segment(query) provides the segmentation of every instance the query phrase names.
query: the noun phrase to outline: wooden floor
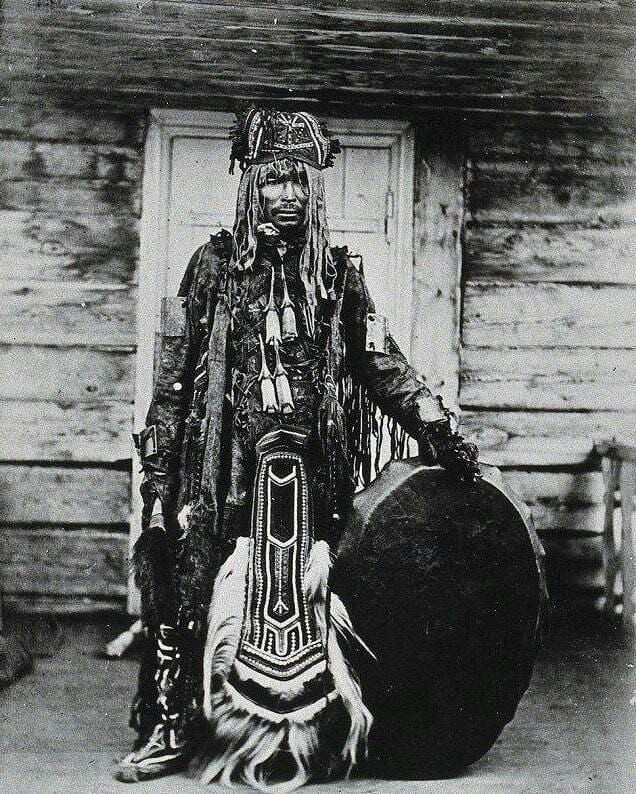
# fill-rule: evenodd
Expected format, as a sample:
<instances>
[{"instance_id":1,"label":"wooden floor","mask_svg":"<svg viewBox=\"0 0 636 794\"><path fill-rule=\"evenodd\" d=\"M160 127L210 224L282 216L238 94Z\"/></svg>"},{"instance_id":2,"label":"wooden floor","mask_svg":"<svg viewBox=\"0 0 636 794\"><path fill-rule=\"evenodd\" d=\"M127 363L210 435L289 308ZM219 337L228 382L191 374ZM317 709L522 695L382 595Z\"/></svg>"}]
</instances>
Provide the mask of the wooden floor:
<instances>
[{"instance_id":1,"label":"wooden floor","mask_svg":"<svg viewBox=\"0 0 636 794\"><path fill-rule=\"evenodd\" d=\"M305 788L306 794L375 794L379 792L429 794L548 794L580 792L616 794L636 790L635 770L633 753L634 657L617 632L570 625L557 630L539 659L532 685L517 714L488 755L458 779L416 782L365 780ZM105 640L115 635L121 624L67 624L63 627L64 643L53 657L38 659L35 672L0 694L0 791L15 794L113 794L132 789L111 779L111 770L117 758L127 750L132 738L125 719L134 684L136 665L132 659L111 662L97 656ZM201 791L197 782L178 776L136 785L135 792L159 794Z\"/></svg>"}]
</instances>

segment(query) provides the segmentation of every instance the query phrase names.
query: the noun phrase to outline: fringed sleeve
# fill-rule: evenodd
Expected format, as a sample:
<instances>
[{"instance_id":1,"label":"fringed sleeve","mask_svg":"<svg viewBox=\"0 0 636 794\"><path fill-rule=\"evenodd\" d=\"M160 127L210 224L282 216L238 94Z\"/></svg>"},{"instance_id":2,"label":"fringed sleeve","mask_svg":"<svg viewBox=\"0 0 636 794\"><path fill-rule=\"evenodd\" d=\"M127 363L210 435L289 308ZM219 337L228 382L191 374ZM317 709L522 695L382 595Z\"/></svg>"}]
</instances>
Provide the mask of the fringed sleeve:
<instances>
[{"instance_id":1,"label":"fringed sleeve","mask_svg":"<svg viewBox=\"0 0 636 794\"><path fill-rule=\"evenodd\" d=\"M366 389L371 400L376 403L383 413L396 420L409 435L418 438L426 424L446 418L447 414L439 397L434 396L425 383L424 379L411 366L391 336L387 336L385 352L366 351L367 316L376 311L361 273L350 263L347 268L342 309L343 332L345 343L347 367L354 380Z\"/></svg>"},{"instance_id":2,"label":"fringed sleeve","mask_svg":"<svg viewBox=\"0 0 636 794\"><path fill-rule=\"evenodd\" d=\"M361 274L350 264L347 270L342 311L347 365L358 388L349 389L351 409L354 422L349 429L349 454L354 481L366 484L380 467L382 440L385 425L388 432L391 459L399 458L409 453L408 441L404 436L404 432L417 441L421 460L428 465L439 464L456 477L470 483L479 478L478 450L476 446L466 441L453 427L452 415L444 406L440 397L433 395L422 378L410 365L391 336L387 335L383 352L367 351L367 317L375 311ZM378 417L376 405L389 419Z\"/></svg>"}]
</instances>

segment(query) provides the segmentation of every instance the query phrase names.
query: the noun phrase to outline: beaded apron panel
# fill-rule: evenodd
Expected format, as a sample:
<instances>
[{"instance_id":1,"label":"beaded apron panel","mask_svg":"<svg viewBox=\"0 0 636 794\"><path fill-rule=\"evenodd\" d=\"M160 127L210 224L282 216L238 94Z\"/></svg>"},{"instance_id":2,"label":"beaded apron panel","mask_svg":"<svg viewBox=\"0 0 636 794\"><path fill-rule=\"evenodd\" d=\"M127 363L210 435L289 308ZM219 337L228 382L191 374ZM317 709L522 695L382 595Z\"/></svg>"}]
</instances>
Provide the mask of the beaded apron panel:
<instances>
[{"instance_id":1,"label":"beaded apron panel","mask_svg":"<svg viewBox=\"0 0 636 794\"><path fill-rule=\"evenodd\" d=\"M295 691L302 682L302 698L305 702L318 685L325 695L323 678L326 668L326 656L313 613L304 593L304 572L313 541L312 517L309 479L304 454L307 432L280 429L267 434L257 445L257 465L254 485L247 590L242 633L231 682L233 686L249 696L261 701L264 687L270 696L285 693L286 709L298 708L300 704L291 702L289 684L293 679ZM268 696L268 708L276 708Z\"/></svg>"}]
</instances>

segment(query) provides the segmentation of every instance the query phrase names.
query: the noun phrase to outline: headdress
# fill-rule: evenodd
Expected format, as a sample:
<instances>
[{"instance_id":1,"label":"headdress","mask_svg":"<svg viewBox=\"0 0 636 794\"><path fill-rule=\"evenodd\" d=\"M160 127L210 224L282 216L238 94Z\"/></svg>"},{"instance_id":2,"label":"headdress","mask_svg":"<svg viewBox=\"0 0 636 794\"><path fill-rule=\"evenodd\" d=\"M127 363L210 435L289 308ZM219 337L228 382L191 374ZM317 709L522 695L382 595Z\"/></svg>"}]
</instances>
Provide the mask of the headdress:
<instances>
[{"instance_id":1,"label":"headdress","mask_svg":"<svg viewBox=\"0 0 636 794\"><path fill-rule=\"evenodd\" d=\"M243 171L247 166L271 162L286 157L301 161L321 170L334 164L334 155L341 151L339 141L331 137L326 127L310 114L305 112L287 112L264 108L251 107L245 114L237 114L237 121L231 135L233 142L231 154L230 174L237 161Z\"/></svg>"}]
</instances>

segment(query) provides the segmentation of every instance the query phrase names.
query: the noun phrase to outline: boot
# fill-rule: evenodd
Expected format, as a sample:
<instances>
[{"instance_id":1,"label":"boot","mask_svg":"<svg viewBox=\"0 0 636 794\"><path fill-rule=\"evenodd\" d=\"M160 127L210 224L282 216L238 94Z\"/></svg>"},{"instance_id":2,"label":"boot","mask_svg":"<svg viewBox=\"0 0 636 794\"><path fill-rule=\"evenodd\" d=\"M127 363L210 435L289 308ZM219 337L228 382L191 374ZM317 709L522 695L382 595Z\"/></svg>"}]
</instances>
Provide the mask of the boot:
<instances>
[{"instance_id":1,"label":"boot","mask_svg":"<svg viewBox=\"0 0 636 794\"><path fill-rule=\"evenodd\" d=\"M136 782L172 774L185 767L190 758L190 752L184 735L179 704L179 686L182 669L182 658L179 650L177 629L161 623L157 633L156 667L155 680L158 695L157 700L159 719L138 748L123 758L118 765L115 776L120 782Z\"/></svg>"}]
</instances>

